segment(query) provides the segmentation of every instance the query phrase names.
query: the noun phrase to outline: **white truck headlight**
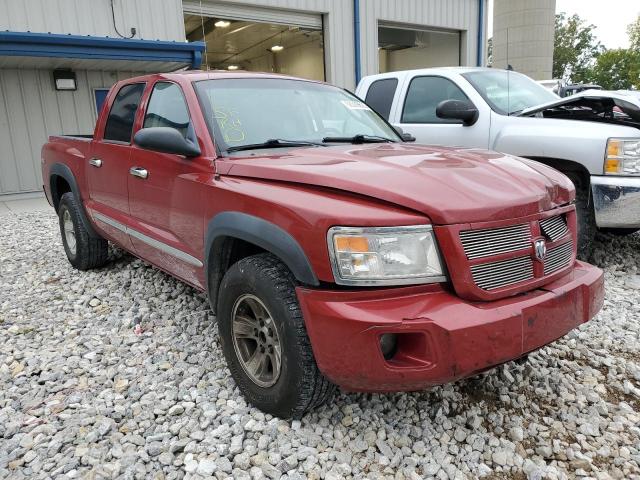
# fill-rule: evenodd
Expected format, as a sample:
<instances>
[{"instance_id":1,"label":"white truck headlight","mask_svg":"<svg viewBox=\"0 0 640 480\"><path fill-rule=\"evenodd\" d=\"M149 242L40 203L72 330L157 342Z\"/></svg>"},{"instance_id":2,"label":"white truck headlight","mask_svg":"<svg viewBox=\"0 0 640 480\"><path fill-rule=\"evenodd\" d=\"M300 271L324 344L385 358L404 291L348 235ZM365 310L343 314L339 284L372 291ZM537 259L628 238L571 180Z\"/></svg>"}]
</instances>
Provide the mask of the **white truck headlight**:
<instances>
[{"instance_id":1,"label":"white truck headlight","mask_svg":"<svg viewBox=\"0 0 640 480\"><path fill-rule=\"evenodd\" d=\"M640 175L640 139L622 139L610 138L607 143L607 147L605 157L604 170L605 174L618 175Z\"/></svg>"},{"instance_id":2,"label":"white truck headlight","mask_svg":"<svg viewBox=\"0 0 640 480\"><path fill-rule=\"evenodd\" d=\"M336 283L344 285L398 285L442 282L446 279L432 227L428 225L420 226L388 227L332 227L328 232L328 244L334 276Z\"/></svg>"}]
</instances>

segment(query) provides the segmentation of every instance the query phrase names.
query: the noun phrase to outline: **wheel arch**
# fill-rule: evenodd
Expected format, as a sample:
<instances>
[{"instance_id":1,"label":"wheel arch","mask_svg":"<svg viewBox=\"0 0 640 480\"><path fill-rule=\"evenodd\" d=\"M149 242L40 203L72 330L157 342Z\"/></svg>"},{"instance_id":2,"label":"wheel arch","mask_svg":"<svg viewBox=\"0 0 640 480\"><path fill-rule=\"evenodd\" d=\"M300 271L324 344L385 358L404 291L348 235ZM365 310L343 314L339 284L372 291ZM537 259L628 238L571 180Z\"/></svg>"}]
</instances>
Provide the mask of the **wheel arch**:
<instances>
[{"instance_id":1,"label":"wheel arch","mask_svg":"<svg viewBox=\"0 0 640 480\"><path fill-rule=\"evenodd\" d=\"M70 168L66 165L59 163L51 165L49 181L52 203L57 214L61 197L64 193L71 192L75 198L80 207L80 213L81 219L89 235L95 238L101 238L94 230L92 225L88 220L78 185L74 175Z\"/></svg>"},{"instance_id":2,"label":"wheel arch","mask_svg":"<svg viewBox=\"0 0 640 480\"><path fill-rule=\"evenodd\" d=\"M272 253L285 264L300 283L317 287L320 283L307 257L299 243L287 232L279 226L257 217L240 212L223 212L212 218L207 225L205 241L205 279L207 292L212 310L216 312L220 284L225 273L233 264L242 258L256 253L267 252Z\"/></svg>"},{"instance_id":3,"label":"wheel arch","mask_svg":"<svg viewBox=\"0 0 640 480\"><path fill-rule=\"evenodd\" d=\"M575 161L562 159L551 157L527 156L526 158L537 161L555 169L563 173L569 173L576 174L585 183L583 186L588 189L590 182L590 172L585 166L580 163Z\"/></svg>"}]
</instances>

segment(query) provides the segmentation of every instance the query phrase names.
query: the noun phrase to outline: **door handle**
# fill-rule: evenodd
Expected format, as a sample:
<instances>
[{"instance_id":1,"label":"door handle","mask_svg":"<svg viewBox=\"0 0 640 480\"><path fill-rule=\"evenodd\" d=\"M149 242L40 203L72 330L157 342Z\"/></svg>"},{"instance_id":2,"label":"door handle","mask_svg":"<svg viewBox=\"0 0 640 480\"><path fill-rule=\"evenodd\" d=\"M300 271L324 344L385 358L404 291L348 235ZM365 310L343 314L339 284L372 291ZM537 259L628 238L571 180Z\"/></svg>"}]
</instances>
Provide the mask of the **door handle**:
<instances>
[{"instance_id":1,"label":"door handle","mask_svg":"<svg viewBox=\"0 0 640 480\"><path fill-rule=\"evenodd\" d=\"M148 172L146 169L139 167L132 167L130 170L130 174L137 177L144 179L148 178Z\"/></svg>"},{"instance_id":2,"label":"door handle","mask_svg":"<svg viewBox=\"0 0 640 480\"><path fill-rule=\"evenodd\" d=\"M89 160L89 164L93 166L98 168L102 166L102 160L97 158L92 158Z\"/></svg>"}]
</instances>

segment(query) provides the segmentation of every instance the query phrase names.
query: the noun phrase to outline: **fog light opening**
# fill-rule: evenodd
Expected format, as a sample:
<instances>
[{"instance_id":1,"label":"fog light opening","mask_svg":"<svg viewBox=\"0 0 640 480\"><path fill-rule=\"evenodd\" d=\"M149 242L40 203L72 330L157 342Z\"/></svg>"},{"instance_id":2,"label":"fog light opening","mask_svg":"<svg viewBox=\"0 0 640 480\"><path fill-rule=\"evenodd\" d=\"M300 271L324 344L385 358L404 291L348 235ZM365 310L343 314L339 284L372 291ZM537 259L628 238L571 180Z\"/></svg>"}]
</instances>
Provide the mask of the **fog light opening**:
<instances>
[{"instance_id":1,"label":"fog light opening","mask_svg":"<svg viewBox=\"0 0 640 480\"><path fill-rule=\"evenodd\" d=\"M389 333L381 335L380 340L380 346L384 359L388 360L392 359L395 354L397 350L397 335L392 333Z\"/></svg>"}]
</instances>

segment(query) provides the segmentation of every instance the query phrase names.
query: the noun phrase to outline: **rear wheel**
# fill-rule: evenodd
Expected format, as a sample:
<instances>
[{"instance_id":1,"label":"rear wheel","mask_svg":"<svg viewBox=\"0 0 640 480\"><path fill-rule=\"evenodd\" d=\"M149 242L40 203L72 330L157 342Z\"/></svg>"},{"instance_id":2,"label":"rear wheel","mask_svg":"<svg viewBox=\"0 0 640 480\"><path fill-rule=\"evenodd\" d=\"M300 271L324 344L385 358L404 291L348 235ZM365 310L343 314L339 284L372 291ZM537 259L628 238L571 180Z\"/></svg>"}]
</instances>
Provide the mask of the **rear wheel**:
<instances>
[{"instance_id":1,"label":"rear wheel","mask_svg":"<svg viewBox=\"0 0 640 480\"><path fill-rule=\"evenodd\" d=\"M58 209L59 223L63 245L69 262L76 268L80 270L86 270L102 266L108 261L108 242L101 238L96 238L91 236L86 229L82 220L80 212L80 208L74 196L71 192L67 192L61 198Z\"/></svg>"},{"instance_id":2,"label":"rear wheel","mask_svg":"<svg viewBox=\"0 0 640 480\"><path fill-rule=\"evenodd\" d=\"M227 363L233 377L246 399L256 407L268 413L281 417L300 417L306 412L324 403L331 397L335 388L322 374L317 367L295 291L295 281L287 267L271 254L258 254L240 260L229 269L221 283L217 309L220 340Z\"/></svg>"},{"instance_id":3,"label":"rear wheel","mask_svg":"<svg viewBox=\"0 0 640 480\"><path fill-rule=\"evenodd\" d=\"M591 255L596 231L595 215L591 198L589 186L589 181L582 176L573 172L564 172L574 184L576 191L576 209L578 229L578 237L577 255L580 260L587 261Z\"/></svg>"}]
</instances>

